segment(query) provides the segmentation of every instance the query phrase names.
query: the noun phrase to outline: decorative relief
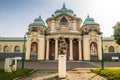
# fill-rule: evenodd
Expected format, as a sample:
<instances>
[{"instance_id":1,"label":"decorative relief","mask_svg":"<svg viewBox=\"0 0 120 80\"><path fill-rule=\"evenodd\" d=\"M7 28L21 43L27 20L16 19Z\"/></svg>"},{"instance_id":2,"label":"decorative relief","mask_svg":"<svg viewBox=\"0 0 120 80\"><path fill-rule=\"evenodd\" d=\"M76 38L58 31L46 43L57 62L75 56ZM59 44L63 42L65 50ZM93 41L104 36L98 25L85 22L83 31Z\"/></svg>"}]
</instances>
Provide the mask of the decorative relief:
<instances>
[{"instance_id":1,"label":"decorative relief","mask_svg":"<svg viewBox=\"0 0 120 80\"><path fill-rule=\"evenodd\" d=\"M96 32L95 31L91 31L90 34L90 36L96 36Z\"/></svg>"}]
</instances>

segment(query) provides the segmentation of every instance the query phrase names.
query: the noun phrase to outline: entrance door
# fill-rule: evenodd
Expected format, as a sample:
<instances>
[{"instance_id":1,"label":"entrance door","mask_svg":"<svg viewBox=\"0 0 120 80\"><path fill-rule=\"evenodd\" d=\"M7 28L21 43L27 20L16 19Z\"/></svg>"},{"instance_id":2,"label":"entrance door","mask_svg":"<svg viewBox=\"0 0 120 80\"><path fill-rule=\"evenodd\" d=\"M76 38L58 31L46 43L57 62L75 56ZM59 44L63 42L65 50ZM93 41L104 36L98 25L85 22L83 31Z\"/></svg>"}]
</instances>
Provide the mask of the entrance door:
<instances>
[{"instance_id":1,"label":"entrance door","mask_svg":"<svg viewBox=\"0 0 120 80\"><path fill-rule=\"evenodd\" d=\"M30 60L37 60L38 54L38 43L37 42L33 42L31 45L30 56Z\"/></svg>"},{"instance_id":2,"label":"entrance door","mask_svg":"<svg viewBox=\"0 0 120 80\"><path fill-rule=\"evenodd\" d=\"M55 58L55 40L51 40L50 42L49 51L49 60L54 60Z\"/></svg>"},{"instance_id":3,"label":"entrance door","mask_svg":"<svg viewBox=\"0 0 120 80\"><path fill-rule=\"evenodd\" d=\"M74 41L73 39L73 60L79 60L79 55L78 46L78 42L76 38Z\"/></svg>"}]
</instances>

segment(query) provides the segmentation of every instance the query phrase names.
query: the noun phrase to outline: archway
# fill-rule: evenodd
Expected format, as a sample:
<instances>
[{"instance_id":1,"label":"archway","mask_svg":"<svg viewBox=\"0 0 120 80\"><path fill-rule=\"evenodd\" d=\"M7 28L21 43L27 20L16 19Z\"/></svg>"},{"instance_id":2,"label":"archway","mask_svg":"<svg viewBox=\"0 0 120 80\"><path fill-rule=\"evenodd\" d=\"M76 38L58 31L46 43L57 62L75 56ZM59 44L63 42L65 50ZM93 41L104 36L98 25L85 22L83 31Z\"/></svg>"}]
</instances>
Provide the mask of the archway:
<instances>
[{"instance_id":1,"label":"archway","mask_svg":"<svg viewBox=\"0 0 120 80\"><path fill-rule=\"evenodd\" d=\"M38 54L38 43L36 42L32 42L30 52L30 60L37 60Z\"/></svg>"},{"instance_id":2,"label":"archway","mask_svg":"<svg viewBox=\"0 0 120 80\"><path fill-rule=\"evenodd\" d=\"M91 61L98 61L98 47L96 42L91 42L90 45L90 53Z\"/></svg>"}]
</instances>

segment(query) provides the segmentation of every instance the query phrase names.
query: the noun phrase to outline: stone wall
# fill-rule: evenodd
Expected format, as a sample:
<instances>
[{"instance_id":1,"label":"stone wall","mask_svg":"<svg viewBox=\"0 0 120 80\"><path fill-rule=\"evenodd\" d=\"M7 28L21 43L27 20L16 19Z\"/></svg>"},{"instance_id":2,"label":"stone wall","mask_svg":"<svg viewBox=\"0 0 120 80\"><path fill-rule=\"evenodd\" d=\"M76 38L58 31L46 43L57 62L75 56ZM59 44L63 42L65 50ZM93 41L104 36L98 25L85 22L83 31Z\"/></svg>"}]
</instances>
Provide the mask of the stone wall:
<instances>
[{"instance_id":1,"label":"stone wall","mask_svg":"<svg viewBox=\"0 0 120 80\"><path fill-rule=\"evenodd\" d=\"M18 57L22 57L22 54L24 53L0 53L0 60L5 60L5 58L11 58Z\"/></svg>"},{"instance_id":2,"label":"stone wall","mask_svg":"<svg viewBox=\"0 0 120 80\"><path fill-rule=\"evenodd\" d=\"M104 53L104 60L107 61L111 61L112 59L112 57L119 57L120 60L120 53Z\"/></svg>"}]
</instances>

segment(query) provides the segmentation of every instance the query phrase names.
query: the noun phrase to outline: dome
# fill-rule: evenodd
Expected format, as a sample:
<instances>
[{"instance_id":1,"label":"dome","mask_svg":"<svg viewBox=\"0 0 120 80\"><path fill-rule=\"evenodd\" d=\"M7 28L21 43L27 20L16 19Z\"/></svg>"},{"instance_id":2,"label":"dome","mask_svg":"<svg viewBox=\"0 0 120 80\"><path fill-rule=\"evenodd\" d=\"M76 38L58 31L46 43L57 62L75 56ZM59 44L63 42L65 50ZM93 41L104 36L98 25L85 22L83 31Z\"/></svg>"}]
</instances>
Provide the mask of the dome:
<instances>
[{"instance_id":1,"label":"dome","mask_svg":"<svg viewBox=\"0 0 120 80\"><path fill-rule=\"evenodd\" d=\"M45 26L45 24L43 20L42 21L41 17L40 15L38 19L37 17L34 21L34 23L29 24L31 25L38 25Z\"/></svg>"},{"instance_id":2,"label":"dome","mask_svg":"<svg viewBox=\"0 0 120 80\"><path fill-rule=\"evenodd\" d=\"M64 3L62 8L55 11L55 15L59 15L60 14L65 13L69 15L73 15L73 11L71 9L67 9L65 5Z\"/></svg>"},{"instance_id":3,"label":"dome","mask_svg":"<svg viewBox=\"0 0 120 80\"><path fill-rule=\"evenodd\" d=\"M89 15L88 15L83 24L83 26L91 24L98 24L96 23L95 23L94 19L89 17Z\"/></svg>"}]
</instances>

